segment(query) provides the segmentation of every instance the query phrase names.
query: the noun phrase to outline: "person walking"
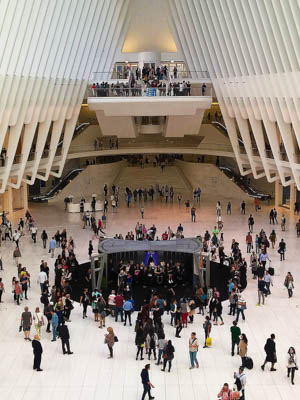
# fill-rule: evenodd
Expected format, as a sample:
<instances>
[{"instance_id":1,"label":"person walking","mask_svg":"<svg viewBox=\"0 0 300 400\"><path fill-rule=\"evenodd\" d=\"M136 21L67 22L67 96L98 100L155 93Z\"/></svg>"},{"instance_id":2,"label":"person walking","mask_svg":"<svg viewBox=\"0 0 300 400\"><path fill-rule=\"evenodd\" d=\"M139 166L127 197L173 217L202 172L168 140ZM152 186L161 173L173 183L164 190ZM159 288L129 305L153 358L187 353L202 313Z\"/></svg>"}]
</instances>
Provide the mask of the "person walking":
<instances>
[{"instance_id":1,"label":"person walking","mask_svg":"<svg viewBox=\"0 0 300 400\"><path fill-rule=\"evenodd\" d=\"M34 357L33 370L35 370L39 372L44 371L40 368L43 350L42 346L39 339L39 337L37 334L34 336L34 340L32 341L32 345Z\"/></svg>"},{"instance_id":2,"label":"person walking","mask_svg":"<svg viewBox=\"0 0 300 400\"><path fill-rule=\"evenodd\" d=\"M36 331L36 336L37 334L40 340L41 334L41 328L44 324L44 322L43 313L41 313L39 307L36 307L35 312L33 318Z\"/></svg>"},{"instance_id":3,"label":"person walking","mask_svg":"<svg viewBox=\"0 0 300 400\"><path fill-rule=\"evenodd\" d=\"M209 316L206 316L205 321L203 325L203 327L205 335L205 342L203 348L207 348L208 347L207 344L207 340L210 336L211 332L211 327L212 327Z\"/></svg>"},{"instance_id":4,"label":"person walking","mask_svg":"<svg viewBox=\"0 0 300 400\"><path fill-rule=\"evenodd\" d=\"M281 239L280 244L279 242L279 247L278 252L280 255L280 261L284 261L285 260L286 244L284 241L284 239Z\"/></svg>"},{"instance_id":5,"label":"person walking","mask_svg":"<svg viewBox=\"0 0 300 400\"><path fill-rule=\"evenodd\" d=\"M135 343L137 347L136 361L137 359L138 361L138 357L140 354L140 360L143 360L143 352L145 345L145 337L144 333L143 328L139 327L136 332ZM159 347L159 342L158 345ZM160 358L159 359L160 361Z\"/></svg>"},{"instance_id":6,"label":"person walking","mask_svg":"<svg viewBox=\"0 0 300 400\"><path fill-rule=\"evenodd\" d=\"M145 207L141 206L140 211L142 219L144 219L144 208Z\"/></svg>"},{"instance_id":7,"label":"person walking","mask_svg":"<svg viewBox=\"0 0 300 400\"><path fill-rule=\"evenodd\" d=\"M291 382L293 386L294 384L294 379L295 371L298 370L296 353L294 347L290 347L287 354L287 377L289 378L290 374L291 376Z\"/></svg>"},{"instance_id":8,"label":"person walking","mask_svg":"<svg viewBox=\"0 0 300 400\"><path fill-rule=\"evenodd\" d=\"M24 340L27 341L31 341L30 337L30 333L32 322L32 315L27 306L24 309L24 311L21 316L21 318L20 327L21 325L24 333Z\"/></svg>"},{"instance_id":9,"label":"person walking","mask_svg":"<svg viewBox=\"0 0 300 400\"><path fill-rule=\"evenodd\" d=\"M43 230L41 236L42 241L43 245L44 250L45 249L47 245L48 236L45 230Z\"/></svg>"},{"instance_id":10,"label":"person walking","mask_svg":"<svg viewBox=\"0 0 300 400\"><path fill-rule=\"evenodd\" d=\"M189 341L189 352L191 364L190 369L193 369L195 366L196 363L196 367L199 368L199 364L197 358L197 354L199 347L199 343L195 332L192 332Z\"/></svg>"},{"instance_id":11,"label":"person walking","mask_svg":"<svg viewBox=\"0 0 300 400\"><path fill-rule=\"evenodd\" d=\"M146 364L144 369L141 371L141 375L142 382L144 389L142 397L142 400L144 400L147 393L150 400L155 398L155 397L151 395L151 388L154 388L154 385L150 382L149 373L150 368L150 364Z\"/></svg>"},{"instance_id":12,"label":"person walking","mask_svg":"<svg viewBox=\"0 0 300 400\"><path fill-rule=\"evenodd\" d=\"M262 277L258 277L258 301L257 306L260 306L262 299L262 303L264 306L265 296L267 291L265 287L265 282L263 278Z\"/></svg>"},{"instance_id":13,"label":"person walking","mask_svg":"<svg viewBox=\"0 0 300 400\"><path fill-rule=\"evenodd\" d=\"M245 320L244 310L246 310L246 302L240 293L238 296L237 307L237 311L236 322L238 322L240 313L242 316L242 318L245 322Z\"/></svg>"},{"instance_id":14,"label":"person walking","mask_svg":"<svg viewBox=\"0 0 300 400\"><path fill-rule=\"evenodd\" d=\"M247 350L248 344L248 340L245 334L244 333L239 337L240 341L238 346L239 352L239 354L241 358L242 363L242 367L245 368Z\"/></svg>"},{"instance_id":15,"label":"person walking","mask_svg":"<svg viewBox=\"0 0 300 400\"><path fill-rule=\"evenodd\" d=\"M161 360L163 355L163 351L168 342L167 341L165 338L165 335L164 332L158 340L158 356L156 365L158 365L163 362Z\"/></svg>"},{"instance_id":16,"label":"person walking","mask_svg":"<svg viewBox=\"0 0 300 400\"><path fill-rule=\"evenodd\" d=\"M237 353L239 356L239 347L241 332L240 328L237 325L237 323L234 319L233 323L233 327L232 325L230 329L231 333L231 340L232 344L231 355L234 356L235 352L234 353L235 347L236 345L237 347Z\"/></svg>"},{"instance_id":17,"label":"person walking","mask_svg":"<svg viewBox=\"0 0 300 400\"><path fill-rule=\"evenodd\" d=\"M291 273L289 272L288 272L285 279L284 284L288 291L288 296L290 299L293 295L294 284L294 279Z\"/></svg>"},{"instance_id":18,"label":"person walking","mask_svg":"<svg viewBox=\"0 0 300 400\"><path fill-rule=\"evenodd\" d=\"M112 327L108 327L107 330L108 333L105 336L105 342L107 345L110 353L108 359L113 358L113 348L115 341L115 335Z\"/></svg>"},{"instance_id":19,"label":"person walking","mask_svg":"<svg viewBox=\"0 0 300 400\"><path fill-rule=\"evenodd\" d=\"M271 242L273 250L276 242L276 238L277 239L275 230L273 229L269 237L269 238Z\"/></svg>"},{"instance_id":20,"label":"person walking","mask_svg":"<svg viewBox=\"0 0 300 400\"><path fill-rule=\"evenodd\" d=\"M164 372L166 367L168 361L168 372L172 371L171 370L172 365L172 361L174 357L175 348L174 347L171 340L168 340L168 342L163 351L163 368L160 370Z\"/></svg>"},{"instance_id":21,"label":"person walking","mask_svg":"<svg viewBox=\"0 0 300 400\"><path fill-rule=\"evenodd\" d=\"M63 354L73 354L70 349L70 342L69 344L70 336L69 331L67 326L63 320L61 324L58 328L58 331L60 339L61 339L62 347ZM66 350L67 347L67 352Z\"/></svg>"},{"instance_id":22,"label":"person walking","mask_svg":"<svg viewBox=\"0 0 300 400\"><path fill-rule=\"evenodd\" d=\"M245 390L246 380L246 376L244 372L244 367L240 365L238 373L234 373L235 383L236 386L238 391L242 393L241 394L239 398L241 400L245 400Z\"/></svg>"},{"instance_id":23,"label":"person walking","mask_svg":"<svg viewBox=\"0 0 300 400\"><path fill-rule=\"evenodd\" d=\"M270 362L271 363L271 367L270 371L276 371L276 368L275 370L274 366L277 361L276 349L275 338L275 334L271 334L270 338L268 338L266 343L264 347L265 353L266 353L266 357L263 365L261 365L261 369L264 371L266 363Z\"/></svg>"},{"instance_id":24,"label":"person walking","mask_svg":"<svg viewBox=\"0 0 300 400\"><path fill-rule=\"evenodd\" d=\"M281 221L281 230L284 231L286 230L286 218L284 214L282 214Z\"/></svg>"}]
</instances>

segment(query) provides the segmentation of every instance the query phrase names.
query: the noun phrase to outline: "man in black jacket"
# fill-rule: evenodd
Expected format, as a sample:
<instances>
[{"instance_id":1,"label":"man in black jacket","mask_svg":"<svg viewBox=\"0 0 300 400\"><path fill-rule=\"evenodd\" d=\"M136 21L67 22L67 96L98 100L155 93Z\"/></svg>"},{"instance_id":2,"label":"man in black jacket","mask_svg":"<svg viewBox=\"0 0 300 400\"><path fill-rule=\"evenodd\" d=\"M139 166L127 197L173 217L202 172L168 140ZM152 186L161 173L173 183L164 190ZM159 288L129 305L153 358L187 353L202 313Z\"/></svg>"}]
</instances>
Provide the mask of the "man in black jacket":
<instances>
[{"instance_id":1,"label":"man in black jacket","mask_svg":"<svg viewBox=\"0 0 300 400\"><path fill-rule=\"evenodd\" d=\"M34 360L33 369L39 372L39 371L43 371L42 370L40 367L42 354L43 352L42 346L39 340L39 336L37 335L35 335L33 340L32 343L33 352L34 356Z\"/></svg>"},{"instance_id":2,"label":"man in black jacket","mask_svg":"<svg viewBox=\"0 0 300 400\"><path fill-rule=\"evenodd\" d=\"M275 336L274 334L271 334L270 338L268 338L266 343L264 347L264 349L266 353L266 358L263 365L262 364L261 369L264 370L265 366L265 365L267 362L271 362L271 367L270 371L276 371L276 369L274 369L274 365L277 361L276 351Z\"/></svg>"},{"instance_id":3,"label":"man in black jacket","mask_svg":"<svg viewBox=\"0 0 300 400\"><path fill-rule=\"evenodd\" d=\"M148 393L149 399L155 399L153 398L155 397L151 396L151 387L154 388L154 387L150 381L149 376L150 364L146 364L144 369L142 370L141 375L142 383L144 387L144 391L142 396L142 400L144 400L147 393Z\"/></svg>"},{"instance_id":4,"label":"man in black jacket","mask_svg":"<svg viewBox=\"0 0 300 400\"><path fill-rule=\"evenodd\" d=\"M58 329L59 335L61 339L62 345L63 354L72 354L74 353L70 351L70 346L69 341L70 337L68 328L63 321L61 325L60 325ZM67 349L67 351L66 352L65 345Z\"/></svg>"}]
</instances>

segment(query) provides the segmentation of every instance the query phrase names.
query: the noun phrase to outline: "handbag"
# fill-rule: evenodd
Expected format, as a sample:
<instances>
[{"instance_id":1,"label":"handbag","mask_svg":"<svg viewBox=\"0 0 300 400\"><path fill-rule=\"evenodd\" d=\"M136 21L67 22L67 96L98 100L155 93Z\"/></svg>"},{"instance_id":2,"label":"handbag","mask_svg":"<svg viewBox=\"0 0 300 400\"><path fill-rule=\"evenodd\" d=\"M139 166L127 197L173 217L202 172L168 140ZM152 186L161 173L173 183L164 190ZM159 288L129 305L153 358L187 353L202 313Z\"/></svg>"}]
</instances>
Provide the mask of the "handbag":
<instances>
[{"instance_id":1,"label":"handbag","mask_svg":"<svg viewBox=\"0 0 300 400\"><path fill-rule=\"evenodd\" d=\"M118 337L116 336L114 336L114 342L119 342Z\"/></svg>"},{"instance_id":2,"label":"handbag","mask_svg":"<svg viewBox=\"0 0 300 400\"><path fill-rule=\"evenodd\" d=\"M211 337L207 337L206 340L206 346L211 346L212 345L212 341Z\"/></svg>"},{"instance_id":3,"label":"handbag","mask_svg":"<svg viewBox=\"0 0 300 400\"><path fill-rule=\"evenodd\" d=\"M19 332L23 331L22 330L22 324L20 324L19 328Z\"/></svg>"}]
</instances>

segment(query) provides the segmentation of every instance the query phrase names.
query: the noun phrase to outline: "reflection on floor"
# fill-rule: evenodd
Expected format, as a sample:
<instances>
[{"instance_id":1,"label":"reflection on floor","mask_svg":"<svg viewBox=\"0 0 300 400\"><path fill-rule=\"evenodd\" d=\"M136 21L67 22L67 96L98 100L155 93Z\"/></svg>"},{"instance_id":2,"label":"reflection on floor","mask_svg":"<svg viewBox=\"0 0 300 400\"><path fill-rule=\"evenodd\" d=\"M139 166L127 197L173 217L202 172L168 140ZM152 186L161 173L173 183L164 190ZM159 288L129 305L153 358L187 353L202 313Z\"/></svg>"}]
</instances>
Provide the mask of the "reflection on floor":
<instances>
[{"instance_id":1,"label":"reflection on floor","mask_svg":"<svg viewBox=\"0 0 300 400\"><path fill-rule=\"evenodd\" d=\"M66 400L89 399L122 400L136 400L141 398L142 390L140 379L140 372L146 361L135 361L134 333L132 327L126 327L109 319L106 323L114 328L119 340L115 347L115 356L113 360L107 360L107 349L103 342L105 332L96 326L90 309L87 320L82 320L82 310L77 303L71 317L70 328L72 356L63 356L60 343L51 343L51 338L42 327L42 343L44 350L42 364L43 372L39 374L32 370L32 349L30 344L24 341L23 334L18 332L20 317L23 307L14 305L10 285L11 279L17 272L12 256L13 242L3 242L1 247L4 269L1 273L6 289L3 297L4 303L0 304L0 352L1 356L0 371L0 391L2 399L35 400L62 398ZM287 243L287 260L281 263L276 249L270 249L270 257L275 268L274 284L264 306L257 307L257 284L248 273L248 285L245 296L247 300L246 321L239 324L249 341L248 354L254 361L254 369L246 372L247 378L246 395L247 399L287 400L296 398L299 391L300 377L296 371L295 386L292 387L286 376L286 354L289 346L294 346L300 354L300 321L298 317L300 304L298 285L300 280L299 263L299 241L296 237L295 228L296 217L285 210L279 209L279 219L283 211L287 216L287 231L281 234L279 226L275 226L279 241L283 236ZM183 330L181 339L174 338L175 333L169 322L169 316L165 315L163 319L167 338L173 340L176 351L171 373L163 373L151 360L151 380L155 386L152 393L158 400L197 399L215 399L224 381L233 384L233 372L237 370L241 362L238 356L232 357L230 353L230 328L233 317L227 316L227 303L224 307L225 326L213 326L211 349L200 349L198 356L201 368L189 371L188 339L192 331L196 331L202 344L203 338L203 316L197 315L194 324ZM215 203L208 202L197 207L197 223L192 223L183 206L149 202L145 207L145 226L155 223L160 236L169 224L174 230L181 221L186 238L212 229L216 221ZM39 233L45 228L50 236L57 229L67 228L69 234L74 237L79 262L88 261L88 240L92 238L91 230L82 230L81 216L64 213L62 204L57 205L34 204L31 211L38 223ZM39 286L36 281L41 258L47 260L51 270L51 279L53 283L53 261L42 247L40 239L35 246L27 232L21 240L22 263L31 272L32 280L28 303L32 312L39 304ZM246 252L245 238L247 231L247 217L239 214L239 204L233 200L232 216L224 215L225 249L228 253L232 237L239 241L242 249ZM109 213L107 232L110 236L119 231L124 235L135 226L140 217L138 204L127 210L123 199L116 215ZM275 333L278 356L277 372L261 371L260 366L264 358L264 344L270 333ZM259 214L249 207L249 212L255 213L255 234L263 227L269 236L272 227L268 224L268 207L263 207ZM283 283L286 271L292 271L295 281L295 296L289 300Z\"/></svg>"}]
</instances>

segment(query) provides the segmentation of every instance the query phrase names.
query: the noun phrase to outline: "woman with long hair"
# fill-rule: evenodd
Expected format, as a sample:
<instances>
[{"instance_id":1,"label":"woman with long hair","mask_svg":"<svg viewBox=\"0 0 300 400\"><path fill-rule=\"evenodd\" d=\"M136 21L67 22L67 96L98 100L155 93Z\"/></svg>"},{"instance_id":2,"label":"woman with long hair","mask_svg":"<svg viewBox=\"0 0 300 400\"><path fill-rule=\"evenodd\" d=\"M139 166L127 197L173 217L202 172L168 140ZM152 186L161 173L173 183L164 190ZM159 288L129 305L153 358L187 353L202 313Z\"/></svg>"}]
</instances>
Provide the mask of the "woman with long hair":
<instances>
[{"instance_id":1,"label":"woman with long hair","mask_svg":"<svg viewBox=\"0 0 300 400\"><path fill-rule=\"evenodd\" d=\"M298 368L297 364L297 360L296 353L294 347L290 347L287 354L287 377L289 378L290 374L291 376L291 382L294 386L294 378L295 372Z\"/></svg>"},{"instance_id":2,"label":"woman with long hair","mask_svg":"<svg viewBox=\"0 0 300 400\"><path fill-rule=\"evenodd\" d=\"M248 344L248 340L245 334L243 332L240 337L239 348L239 355L241 356L242 366L244 368L245 368L247 349Z\"/></svg>"},{"instance_id":3,"label":"woman with long hair","mask_svg":"<svg viewBox=\"0 0 300 400\"><path fill-rule=\"evenodd\" d=\"M105 335L105 343L107 344L110 354L108 358L113 358L113 348L115 341L115 335L112 327L108 327L107 330L108 334Z\"/></svg>"}]
</instances>

